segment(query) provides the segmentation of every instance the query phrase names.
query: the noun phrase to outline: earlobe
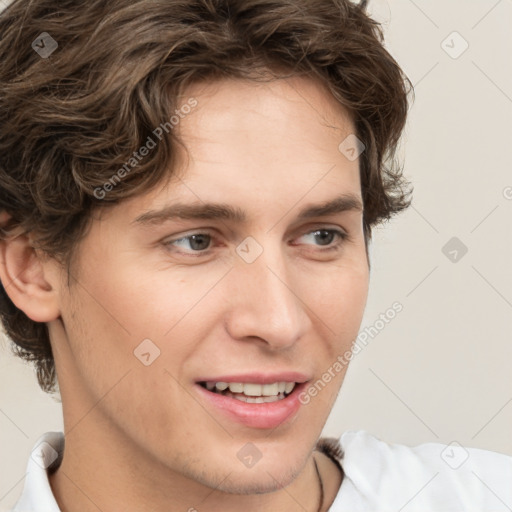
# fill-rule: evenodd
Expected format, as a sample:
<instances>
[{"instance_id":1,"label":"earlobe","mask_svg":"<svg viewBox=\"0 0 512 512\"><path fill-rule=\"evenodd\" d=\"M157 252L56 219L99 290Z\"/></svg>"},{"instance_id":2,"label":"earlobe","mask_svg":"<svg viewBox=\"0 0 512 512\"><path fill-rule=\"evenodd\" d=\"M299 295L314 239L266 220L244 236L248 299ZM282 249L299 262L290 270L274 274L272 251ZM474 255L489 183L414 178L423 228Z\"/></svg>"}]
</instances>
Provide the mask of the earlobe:
<instances>
[{"instance_id":1,"label":"earlobe","mask_svg":"<svg viewBox=\"0 0 512 512\"><path fill-rule=\"evenodd\" d=\"M56 319L60 315L57 283L54 276L47 276L50 272L49 265L42 260L41 256L32 246L28 235L20 234L0 239L0 279L5 290L12 302L32 320L38 322L48 322Z\"/></svg>"}]
</instances>

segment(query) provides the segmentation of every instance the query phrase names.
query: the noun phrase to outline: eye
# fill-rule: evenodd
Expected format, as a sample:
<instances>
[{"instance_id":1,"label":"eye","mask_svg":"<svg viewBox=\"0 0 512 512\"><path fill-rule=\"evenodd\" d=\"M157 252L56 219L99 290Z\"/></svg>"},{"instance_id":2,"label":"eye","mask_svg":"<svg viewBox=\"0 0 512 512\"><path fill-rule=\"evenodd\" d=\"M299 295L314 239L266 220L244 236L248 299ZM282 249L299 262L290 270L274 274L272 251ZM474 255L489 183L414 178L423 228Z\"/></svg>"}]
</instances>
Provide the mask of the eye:
<instances>
[{"instance_id":1,"label":"eye","mask_svg":"<svg viewBox=\"0 0 512 512\"><path fill-rule=\"evenodd\" d=\"M180 248L189 249L183 252L187 253L191 253L206 254L212 240L212 236L207 233L197 233L189 235L173 240L166 242L166 245Z\"/></svg>"},{"instance_id":2,"label":"eye","mask_svg":"<svg viewBox=\"0 0 512 512\"><path fill-rule=\"evenodd\" d=\"M187 256L203 256L209 254L212 247L212 242L217 239L213 235L203 232L198 232L183 236L177 239L167 241L163 244L170 250L177 249L177 252ZM349 239L349 235L343 231L336 229L319 228L304 234L298 240L309 237L313 244L307 243L304 245L317 245L317 247L325 247L319 251L324 252L332 250L339 250L344 241ZM296 246L302 244L292 244Z\"/></svg>"},{"instance_id":3,"label":"eye","mask_svg":"<svg viewBox=\"0 0 512 512\"><path fill-rule=\"evenodd\" d=\"M307 233L300 238L310 237L313 241L319 242L319 245L327 248L322 250L335 250L339 248L344 241L348 239L348 234L343 231L336 229L326 229L322 228L320 229L316 229L312 231ZM332 240L336 240L335 244Z\"/></svg>"}]
</instances>

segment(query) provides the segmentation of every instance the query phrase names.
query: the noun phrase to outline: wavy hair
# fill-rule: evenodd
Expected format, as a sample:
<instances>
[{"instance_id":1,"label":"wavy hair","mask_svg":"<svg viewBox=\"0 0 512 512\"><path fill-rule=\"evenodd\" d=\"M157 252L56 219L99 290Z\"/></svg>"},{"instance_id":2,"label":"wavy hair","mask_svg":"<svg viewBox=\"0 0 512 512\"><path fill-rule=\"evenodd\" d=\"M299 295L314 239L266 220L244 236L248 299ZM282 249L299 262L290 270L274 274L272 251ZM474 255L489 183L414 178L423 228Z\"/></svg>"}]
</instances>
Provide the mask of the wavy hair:
<instances>
[{"instance_id":1,"label":"wavy hair","mask_svg":"<svg viewBox=\"0 0 512 512\"><path fill-rule=\"evenodd\" d=\"M0 237L7 238L14 232L33 233L38 248L70 268L79 241L84 237L94 211L147 191L175 173L178 135L172 131L102 199L93 192L104 185L148 139L154 129L176 112L188 86L200 81L233 78L266 80L270 72L275 78L303 74L325 85L336 100L350 112L359 137L366 147L359 160L364 213L363 222L366 244L371 238L371 228L408 207L412 190L394 156L406 120L411 83L384 45L382 27L366 13L366 0L356 4L348 0L89 0L83 3L70 0L14 0L0 15L0 213L9 213L9 221L0 226ZM10 301L4 285L0 287L0 318L16 355L35 364L40 388L49 393L56 390L56 372L46 324L32 321ZM41 54L43 48L52 54Z\"/></svg>"}]
</instances>

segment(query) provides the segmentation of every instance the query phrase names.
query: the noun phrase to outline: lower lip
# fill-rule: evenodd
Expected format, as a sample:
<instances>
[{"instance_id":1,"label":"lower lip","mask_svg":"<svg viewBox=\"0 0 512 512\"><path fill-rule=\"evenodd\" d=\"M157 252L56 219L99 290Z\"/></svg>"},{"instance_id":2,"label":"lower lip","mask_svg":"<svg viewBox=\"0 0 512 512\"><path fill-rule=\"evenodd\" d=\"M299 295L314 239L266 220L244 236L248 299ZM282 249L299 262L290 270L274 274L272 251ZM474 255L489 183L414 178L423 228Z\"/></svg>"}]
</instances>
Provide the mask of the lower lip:
<instances>
[{"instance_id":1,"label":"lower lip","mask_svg":"<svg viewBox=\"0 0 512 512\"><path fill-rule=\"evenodd\" d=\"M263 403L249 403L245 402L207 390L199 384L196 384L199 393L206 400L208 405L212 406L228 417L228 418L251 428L268 429L275 428L294 417L302 404L299 400L300 393L306 387L307 383L296 384L291 394L284 398L275 402Z\"/></svg>"}]
</instances>

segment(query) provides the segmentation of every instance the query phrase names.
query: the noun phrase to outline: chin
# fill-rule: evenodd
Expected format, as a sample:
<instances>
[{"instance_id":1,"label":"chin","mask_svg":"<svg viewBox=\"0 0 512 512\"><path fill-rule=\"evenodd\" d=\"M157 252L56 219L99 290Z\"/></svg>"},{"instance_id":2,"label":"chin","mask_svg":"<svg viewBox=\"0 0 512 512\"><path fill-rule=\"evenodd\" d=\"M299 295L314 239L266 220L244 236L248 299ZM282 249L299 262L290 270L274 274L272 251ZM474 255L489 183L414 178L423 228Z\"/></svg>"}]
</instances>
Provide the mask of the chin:
<instances>
[{"instance_id":1,"label":"chin","mask_svg":"<svg viewBox=\"0 0 512 512\"><path fill-rule=\"evenodd\" d=\"M285 467L277 468L273 471L262 468L257 473L253 472L256 468L249 469L231 473L224 481L213 486L219 490L227 493L243 495L258 494L267 494L278 490L291 484L300 473L300 469L296 470L289 467Z\"/></svg>"},{"instance_id":2,"label":"chin","mask_svg":"<svg viewBox=\"0 0 512 512\"><path fill-rule=\"evenodd\" d=\"M301 472L306 464L307 454L291 453L292 456L287 456L278 451L265 455L251 467L247 467L237 459L234 463L226 464L226 456L219 460L219 465L216 469L210 466L210 475L213 476L212 481L207 484L224 492L235 494L264 494L276 491L291 484Z\"/></svg>"}]
</instances>

